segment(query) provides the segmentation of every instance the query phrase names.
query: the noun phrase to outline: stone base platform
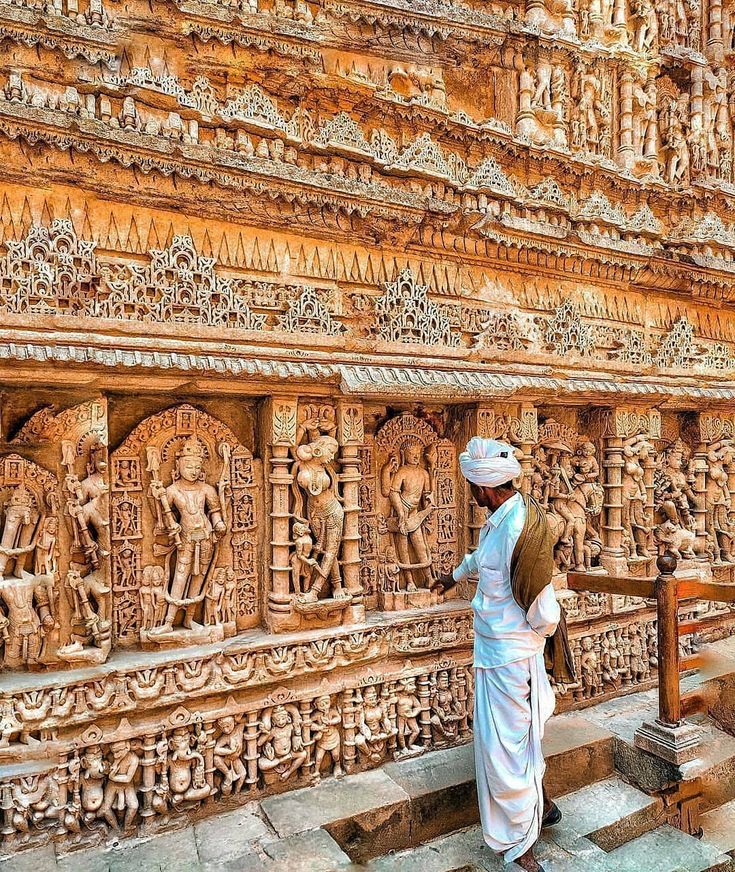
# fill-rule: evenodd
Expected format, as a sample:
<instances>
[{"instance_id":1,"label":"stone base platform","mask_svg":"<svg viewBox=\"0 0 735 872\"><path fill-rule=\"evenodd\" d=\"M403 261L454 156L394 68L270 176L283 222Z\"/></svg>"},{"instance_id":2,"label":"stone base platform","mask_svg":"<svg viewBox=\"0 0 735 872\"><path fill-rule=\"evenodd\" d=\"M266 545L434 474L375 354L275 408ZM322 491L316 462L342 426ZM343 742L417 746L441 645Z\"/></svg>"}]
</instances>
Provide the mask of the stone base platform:
<instances>
[{"instance_id":1,"label":"stone base platform","mask_svg":"<svg viewBox=\"0 0 735 872\"><path fill-rule=\"evenodd\" d=\"M0 858L0 872L281 872L415 872L465 872L510 870L484 846L479 826L474 777L473 745L465 744L276 796L151 837L108 841L105 845L61 855L52 844ZM656 697L654 692L644 692L621 699L608 701L579 713L557 715L548 723L544 744L547 766L546 786L564 814L561 824L544 832L538 855L546 872L735 872L735 810L735 736L708 716L699 719L706 737L697 760L675 768L633 747L635 726L655 714ZM735 675L734 640L714 644L705 673L711 712L723 714L732 708L732 682ZM684 813L681 789L695 801L703 834L701 841L673 827ZM702 681L692 676L683 683L693 689Z\"/></svg>"}]
</instances>

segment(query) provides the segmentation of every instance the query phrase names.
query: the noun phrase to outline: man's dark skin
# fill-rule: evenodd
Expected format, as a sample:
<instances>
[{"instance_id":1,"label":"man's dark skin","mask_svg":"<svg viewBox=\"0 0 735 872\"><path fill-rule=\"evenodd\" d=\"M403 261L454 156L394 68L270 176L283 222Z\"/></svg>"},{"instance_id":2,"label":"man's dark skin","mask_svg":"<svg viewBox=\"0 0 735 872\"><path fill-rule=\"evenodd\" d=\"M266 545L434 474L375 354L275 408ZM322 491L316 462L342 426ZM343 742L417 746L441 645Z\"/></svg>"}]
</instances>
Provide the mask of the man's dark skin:
<instances>
[{"instance_id":1,"label":"man's dark skin","mask_svg":"<svg viewBox=\"0 0 735 872\"><path fill-rule=\"evenodd\" d=\"M480 507L487 509L489 514L492 514L518 491L511 482L495 487L479 486L470 482L469 486L473 498ZM561 818L561 813L556 805L548 797L544 787L544 802L542 827L557 824ZM516 859L515 863L527 872L543 872L543 868L536 859L531 848L520 857ZM451 574L437 578L437 588L441 591L447 590L454 586L456 582Z\"/></svg>"}]
</instances>

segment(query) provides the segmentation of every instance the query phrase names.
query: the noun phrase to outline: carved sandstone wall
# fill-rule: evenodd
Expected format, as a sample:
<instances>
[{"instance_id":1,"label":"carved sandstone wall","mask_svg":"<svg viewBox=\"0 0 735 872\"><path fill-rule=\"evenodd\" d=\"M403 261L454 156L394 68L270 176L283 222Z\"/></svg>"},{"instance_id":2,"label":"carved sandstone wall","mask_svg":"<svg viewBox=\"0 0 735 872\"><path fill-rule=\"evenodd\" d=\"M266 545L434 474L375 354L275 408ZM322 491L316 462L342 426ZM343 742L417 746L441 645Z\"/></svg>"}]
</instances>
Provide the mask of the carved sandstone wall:
<instances>
[{"instance_id":1,"label":"carved sandstone wall","mask_svg":"<svg viewBox=\"0 0 735 872\"><path fill-rule=\"evenodd\" d=\"M681 554L680 572L735 583L735 260L734 187L735 9L716 0L655 4L645 0L467 3L444 0L263 0L147 2L111 0L0 1L0 613L0 840L9 852L53 837L73 848L105 837L109 829L154 831L240 801L469 740L472 727L471 584L442 595L434 582L474 545L483 520L460 475L455 457L471 434L504 438L514 445L524 471L520 486L541 500L558 535L555 586L569 618L579 680L555 688L561 709L647 685L656 674L655 612L649 601L568 592L569 570L649 576L654 572L654 533ZM713 614L713 633L730 633L735 614L690 602L687 615Z\"/></svg>"}]
</instances>

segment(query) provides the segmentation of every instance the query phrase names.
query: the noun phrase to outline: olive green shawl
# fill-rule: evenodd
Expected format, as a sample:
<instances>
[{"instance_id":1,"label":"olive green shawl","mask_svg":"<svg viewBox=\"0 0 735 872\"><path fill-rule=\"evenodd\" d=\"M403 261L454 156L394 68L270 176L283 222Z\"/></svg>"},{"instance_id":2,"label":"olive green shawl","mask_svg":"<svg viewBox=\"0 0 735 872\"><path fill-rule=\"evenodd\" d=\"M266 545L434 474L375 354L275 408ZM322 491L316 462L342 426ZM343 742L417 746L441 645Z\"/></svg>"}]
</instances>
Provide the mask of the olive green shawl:
<instances>
[{"instance_id":1,"label":"olive green shawl","mask_svg":"<svg viewBox=\"0 0 735 872\"><path fill-rule=\"evenodd\" d=\"M526 520L513 552L511 563L511 588L515 600L526 613L540 592L551 582L554 569L554 559L553 555L555 540L543 509L533 497L522 496L526 507ZM570 682L574 680L574 663L568 640L565 616L562 607L560 621L556 631L547 641L545 651L546 668L558 682Z\"/></svg>"}]
</instances>

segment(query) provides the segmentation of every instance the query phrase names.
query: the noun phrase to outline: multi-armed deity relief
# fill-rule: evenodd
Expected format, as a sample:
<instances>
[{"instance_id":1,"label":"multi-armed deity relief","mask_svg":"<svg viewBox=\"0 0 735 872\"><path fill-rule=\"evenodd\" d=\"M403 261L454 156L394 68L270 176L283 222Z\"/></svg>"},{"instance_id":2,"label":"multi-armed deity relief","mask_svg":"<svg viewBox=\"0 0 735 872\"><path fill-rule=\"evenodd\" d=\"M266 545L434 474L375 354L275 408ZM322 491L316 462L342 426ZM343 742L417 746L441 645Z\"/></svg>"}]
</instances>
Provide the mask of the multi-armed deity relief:
<instances>
[{"instance_id":1,"label":"multi-armed deity relief","mask_svg":"<svg viewBox=\"0 0 735 872\"><path fill-rule=\"evenodd\" d=\"M16 454L9 454L0 461L0 490L2 501L2 532L0 536L0 638L3 654L3 665L7 668L36 668L53 660L58 637L57 613L59 602L59 582L57 560L57 541L59 521L58 482L52 474Z\"/></svg>"},{"instance_id":2,"label":"multi-armed deity relief","mask_svg":"<svg viewBox=\"0 0 735 872\"><path fill-rule=\"evenodd\" d=\"M124 646L140 642L147 646L177 645L222 639L259 622L259 570L256 552L260 514L260 466L228 427L192 406L180 405L145 420L112 453L111 490L112 590L115 639Z\"/></svg>"},{"instance_id":3,"label":"multi-armed deity relief","mask_svg":"<svg viewBox=\"0 0 735 872\"><path fill-rule=\"evenodd\" d=\"M589 571L598 566L602 547L600 525L603 497L597 449L590 439L553 419L547 419L538 429L538 442L533 451L533 470L531 474L530 492L547 511L549 521L557 537L556 562L560 573L568 570Z\"/></svg>"}]
</instances>

